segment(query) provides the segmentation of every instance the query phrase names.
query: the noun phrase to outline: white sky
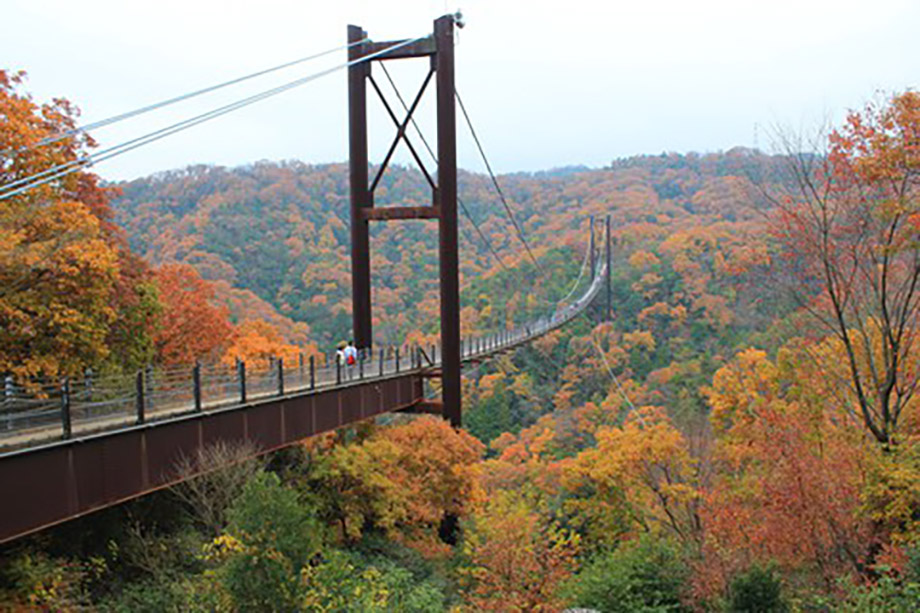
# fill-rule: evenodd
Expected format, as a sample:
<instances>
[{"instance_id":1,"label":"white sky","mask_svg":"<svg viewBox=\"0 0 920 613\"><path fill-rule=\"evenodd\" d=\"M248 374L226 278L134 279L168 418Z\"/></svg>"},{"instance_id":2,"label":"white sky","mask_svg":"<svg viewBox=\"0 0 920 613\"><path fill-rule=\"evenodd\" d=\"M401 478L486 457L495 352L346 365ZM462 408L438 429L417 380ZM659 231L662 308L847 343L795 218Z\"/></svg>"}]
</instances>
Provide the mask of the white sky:
<instances>
[{"instance_id":1,"label":"white sky","mask_svg":"<svg viewBox=\"0 0 920 613\"><path fill-rule=\"evenodd\" d=\"M713 151L753 145L758 124L761 148L767 148L766 128L778 125L807 130L873 98L878 90L899 91L916 85L920 62L916 34L920 8L918 0L750 0L568 1L465 0L459 5L467 19L457 47L457 84L496 170L503 172L544 169L571 164L603 165L620 156L667 151ZM28 87L39 100L60 94L81 106L86 123L345 43L346 24L362 25L376 41L415 37L430 32L433 18L459 6L441 0L145 0L4 0L0 67L29 71ZM128 178L194 163L240 164L263 159L297 159L317 163L347 159L346 77L343 71L102 164L96 170L108 179ZM332 60L309 64L95 133L103 148L275 85L344 61L341 51ZM391 124L369 92L373 160L380 161L390 141ZM424 74L425 60L394 63L404 96L411 97ZM458 114L461 167L481 171L481 166ZM434 142L433 105L420 110L427 136ZM406 163L410 158L402 149L396 161Z\"/></svg>"}]
</instances>

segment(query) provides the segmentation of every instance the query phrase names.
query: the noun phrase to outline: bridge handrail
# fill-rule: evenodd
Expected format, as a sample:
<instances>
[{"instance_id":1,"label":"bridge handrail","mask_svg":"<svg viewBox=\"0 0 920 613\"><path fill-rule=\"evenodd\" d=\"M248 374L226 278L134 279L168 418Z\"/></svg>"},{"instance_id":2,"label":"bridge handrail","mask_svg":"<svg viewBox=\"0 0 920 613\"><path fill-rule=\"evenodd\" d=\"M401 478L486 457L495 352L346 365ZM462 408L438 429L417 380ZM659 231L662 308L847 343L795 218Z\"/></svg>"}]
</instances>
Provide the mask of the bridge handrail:
<instances>
[{"instance_id":1,"label":"bridge handrail","mask_svg":"<svg viewBox=\"0 0 920 613\"><path fill-rule=\"evenodd\" d=\"M233 365L222 363L162 368L149 367L133 375L110 375L94 378L90 372L82 379L69 379L58 382L40 381L21 386L9 377L0 382L0 454L86 434L129 427L139 423L170 420L190 413L243 405L268 398L307 394L345 385L422 371L440 365L441 347L420 348L404 345L377 351L377 355L361 356L359 363L353 366L338 364L324 356L321 365L316 356L301 356L294 362L271 359ZM595 269L591 284L577 300L522 325L492 334L466 337L461 342L461 359L465 362L481 359L527 342L564 325L580 314L595 298L605 278L606 266L602 261ZM421 357L423 348L430 361Z\"/></svg>"}]
</instances>

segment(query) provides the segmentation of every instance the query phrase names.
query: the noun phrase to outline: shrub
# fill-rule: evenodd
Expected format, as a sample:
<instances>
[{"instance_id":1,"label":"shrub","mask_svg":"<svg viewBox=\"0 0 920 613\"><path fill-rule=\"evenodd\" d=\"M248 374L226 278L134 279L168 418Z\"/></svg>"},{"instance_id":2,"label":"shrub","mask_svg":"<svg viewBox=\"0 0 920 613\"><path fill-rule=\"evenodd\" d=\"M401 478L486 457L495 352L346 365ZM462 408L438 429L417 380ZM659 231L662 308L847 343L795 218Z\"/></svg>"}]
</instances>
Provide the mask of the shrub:
<instances>
[{"instance_id":1,"label":"shrub","mask_svg":"<svg viewBox=\"0 0 920 613\"><path fill-rule=\"evenodd\" d=\"M763 567L755 565L733 579L730 587L729 610L734 613L784 613L788 611L789 607L782 595L782 582L772 566Z\"/></svg>"},{"instance_id":2,"label":"shrub","mask_svg":"<svg viewBox=\"0 0 920 613\"><path fill-rule=\"evenodd\" d=\"M567 583L563 590L564 598L571 606L595 609L606 612L677 612L686 610L679 599L688 573L679 550L666 541L644 538L635 543L625 544L614 550L598 554L574 577Z\"/></svg>"}]
</instances>

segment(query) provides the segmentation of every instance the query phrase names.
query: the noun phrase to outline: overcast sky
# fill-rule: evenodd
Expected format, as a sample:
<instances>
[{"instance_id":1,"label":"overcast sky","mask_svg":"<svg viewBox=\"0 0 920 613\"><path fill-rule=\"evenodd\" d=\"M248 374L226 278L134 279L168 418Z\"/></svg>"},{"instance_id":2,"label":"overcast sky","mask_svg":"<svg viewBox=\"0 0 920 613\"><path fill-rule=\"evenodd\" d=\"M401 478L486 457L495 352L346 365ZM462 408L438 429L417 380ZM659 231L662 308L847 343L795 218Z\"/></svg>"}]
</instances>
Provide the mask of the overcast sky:
<instances>
[{"instance_id":1,"label":"overcast sky","mask_svg":"<svg viewBox=\"0 0 920 613\"><path fill-rule=\"evenodd\" d=\"M879 91L892 92L916 86L920 62L916 34L920 13L918 0L796 0L560 1L464 0L460 5L442 0L80 0L4 0L0 66L29 72L27 87L39 100L64 95L83 109L83 121L89 122L343 44L348 23L361 24L375 41L414 37L429 33L436 16L461 7L467 21L457 45L457 85L497 171L541 170L570 164L605 165L615 158L644 153L726 150L737 145L768 145L767 128L778 125L809 131L827 119L838 122L848 108L861 106ZM234 165L260 160L297 159L317 163L347 159L346 76L342 71L102 164L96 170L108 179L130 178L193 163ZM176 107L94 132L103 148L344 61L342 50L328 59L304 65ZM392 125L374 100L369 99L373 159L379 162L389 143ZM425 61L389 62L405 96L412 96L424 75ZM458 123L461 167L482 170L463 124ZM420 108L423 128L434 141L433 105ZM407 164L409 156L401 152L396 160Z\"/></svg>"}]
</instances>

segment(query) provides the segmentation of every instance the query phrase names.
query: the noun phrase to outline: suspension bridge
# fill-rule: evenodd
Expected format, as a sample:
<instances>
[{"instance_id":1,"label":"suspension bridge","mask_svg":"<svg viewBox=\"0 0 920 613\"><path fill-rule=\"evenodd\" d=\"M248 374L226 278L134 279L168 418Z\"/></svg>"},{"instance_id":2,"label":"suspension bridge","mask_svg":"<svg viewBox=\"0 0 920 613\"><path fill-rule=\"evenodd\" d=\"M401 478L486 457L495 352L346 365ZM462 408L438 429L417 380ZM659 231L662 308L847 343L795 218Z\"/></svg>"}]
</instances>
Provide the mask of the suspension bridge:
<instances>
[{"instance_id":1,"label":"suspension bridge","mask_svg":"<svg viewBox=\"0 0 920 613\"><path fill-rule=\"evenodd\" d=\"M437 18L432 35L409 40L376 43L356 26L348 26L348 62L338 68L348 70L353 328L360 359L353 365L315 356L231 364L197 364L168 369L152 367L131 375L116 375L22 385L7 379L0 411L0 486L10 495L0 508L0 543L172 485L188 476L178 472L178 462L219 441L245 441L259 454L279 449L314 435L390 412L424 412L442 415L456 427L461 427L461 370L464 365L476 364L558 329L582 314L606 285L608 317L611 306L611 253L609 217L604 252L596 248L593 218L581 270L569 294L533 320L492 334L461 336L459 312L458 205L490 253L504 269L505 265L457 195L455 100L459 102L496 189L528 256L541 269L497 182L454 86L454 28L462 24L455 15ZM441 341L431 346L377 347L373 343L368 223L425 218L439 222ZM0 187L0 201L265 98L335 71L331 68L135 139ZM374 207L374 191L398 144L405 143L432 189L431 206ZM406 116L399 119L370 72L372 63L411 58L429 58L431 68L411 105L396 92ZM368 174L366 85L377 93L397 131L393 142L372 181ZM412 117L432 78L437 82L437 154L428 144ZM94 129L264 74L276 67L81 127ZM430 174L407 134L413 125L438 170ZM440 400L426 394L426 382L439 381ZM39 143L46 145L69 136L65 134ZM286 67L323 54L280 65Z\"/></svg>"}]
</instances>

